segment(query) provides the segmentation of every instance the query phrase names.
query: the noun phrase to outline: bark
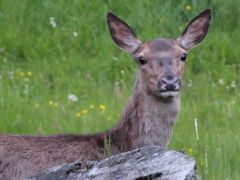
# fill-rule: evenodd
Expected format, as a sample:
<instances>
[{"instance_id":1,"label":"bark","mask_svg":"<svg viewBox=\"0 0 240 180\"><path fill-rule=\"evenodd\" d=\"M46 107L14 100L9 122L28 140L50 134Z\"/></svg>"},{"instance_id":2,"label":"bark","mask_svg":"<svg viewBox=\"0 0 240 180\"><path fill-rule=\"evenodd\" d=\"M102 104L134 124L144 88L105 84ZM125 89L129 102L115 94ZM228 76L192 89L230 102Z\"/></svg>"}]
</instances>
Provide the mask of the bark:
<instances>
[{"instance_id":1,"label":"bark","mask_svg":"<svg viewBox=\"0 0 240 180\"><path fill-rule=\"evenodd\" d=\"M84 165L80 162L70 164L66 164L54 167L45 172L40 173L34 176L27 179L28 180L56 180L54 179L63 180L83 180L104 180L108 179L115 180L146 180L150 179L157 180L193 180L197 179L196 164L193 158L186 155L182 153L171 150L167 150L158 146L148 146L127 152L115 155L98 162L89 161Z\"/></svg>"}]
</instances>

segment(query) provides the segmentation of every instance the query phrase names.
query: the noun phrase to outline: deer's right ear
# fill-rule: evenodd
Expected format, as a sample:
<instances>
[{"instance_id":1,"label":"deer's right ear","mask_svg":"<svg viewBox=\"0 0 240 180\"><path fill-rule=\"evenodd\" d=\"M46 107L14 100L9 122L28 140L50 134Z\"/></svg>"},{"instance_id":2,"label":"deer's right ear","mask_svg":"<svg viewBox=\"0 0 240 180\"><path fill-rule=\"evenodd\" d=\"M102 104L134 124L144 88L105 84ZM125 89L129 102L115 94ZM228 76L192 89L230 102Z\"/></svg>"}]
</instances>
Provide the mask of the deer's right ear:
<instances>
[{"instance_id":1,"label":"deer's right ear","mask_svg":"<svg viewBox=\"0 0 240 180\"><path fill-rule=\"evenodd\" d=\"M140 46L141 42L142 41L138 40L136 36L130 27L123 21L112 13L108 13L107 16L109 30L111 34L111 36L115 43L122 49L128 52L128 53L132 53Z\"/></svg>"}]
</instances>

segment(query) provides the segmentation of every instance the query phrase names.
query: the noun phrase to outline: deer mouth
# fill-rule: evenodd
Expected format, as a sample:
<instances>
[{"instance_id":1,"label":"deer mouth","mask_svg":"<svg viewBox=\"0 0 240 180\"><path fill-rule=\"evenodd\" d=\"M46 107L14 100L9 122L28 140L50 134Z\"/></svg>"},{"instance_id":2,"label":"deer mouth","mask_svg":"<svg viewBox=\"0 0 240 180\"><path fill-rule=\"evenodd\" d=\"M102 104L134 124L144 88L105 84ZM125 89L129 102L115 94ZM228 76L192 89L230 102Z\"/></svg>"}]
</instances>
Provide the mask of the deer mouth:
<instances>
[{"instance_id":1,"label":"deer mouth","mask_svg":"<svg viewBox=\"0 0 240 180\"><path fill-rule=\"evenodd\" d=\"M162 91L164 92L160 92L160 95L163 97L174 97L178 95L179 93L179 91Z\"/></svg>"},{"instance_id":2,"label":"deer mouth","mask_svg":"<svg viewBox=\"0 0 240 180\"><path fill-rule=\"evenodd\" d=\"M164 90L166 91L160 91L158 92L158 96L165 98L172 98L178 96L180 90L166 90L168 91Z\"/></svg>"}]
</instances>

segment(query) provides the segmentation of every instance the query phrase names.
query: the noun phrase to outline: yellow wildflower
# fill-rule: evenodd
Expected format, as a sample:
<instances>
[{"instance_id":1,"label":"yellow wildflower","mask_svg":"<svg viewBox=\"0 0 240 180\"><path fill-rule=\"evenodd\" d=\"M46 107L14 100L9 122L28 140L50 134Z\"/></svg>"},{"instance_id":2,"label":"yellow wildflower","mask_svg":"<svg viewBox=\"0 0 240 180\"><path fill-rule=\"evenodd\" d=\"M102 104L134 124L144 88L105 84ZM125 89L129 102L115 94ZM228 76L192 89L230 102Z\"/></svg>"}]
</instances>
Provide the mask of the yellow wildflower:
<instances>
[{"instance_id":1,"label":"yellow wildflower","mask_svg":"<svg viewBox=\"0 0 240 180\"><path fill-rule=\"evenodd\" d=\"M81 113L79 112L78 111L75 115L77 118L81 116Z\"/></svg>"},{"instance_id":2,"label":"yellow wildflower","mask_svg":"<svg viewBox=\"0 0 240 180\"><path fill-rule=\"evenodd\" d=\"M192 155L193 149L190 147L188 150L188 154L191 155Z\"/></svg>"},{"instance_id":3,"label":"yellow wildflower","mask_svg":"<svg viewBox=\"0 0 240 180\"><path fill-rule=\"evenodd\" d=\"M100 106L99 104L99 108L101 111L105 111L106 110L106 106L102 104Z\"/></svg>"},{"instance_id":4,"label":"yellow wildflower","mask_svg":"<svg viewBox=\"0 0 240 180\"><path fill-rule=\"evenodd\" d=\"M110 117L108 117L107 120L110 121L113 119Z\"/></svg>"},{"instance_id":5,"label":"yellow wildflower","mask_svg":"<svg viewBox=\"0 0 240 180\"><path fill-rule=\"evenodd\" d=\"M21 71L20 73L19 71L19 76L22 77L26 76L25 75L25 73Z\"/></svg>"},{"instance_id":6,"label":"yellow wildflower","mask_svg":"<svg viewBox=\"0 0 240 180\"><path fill-rule=\"evenodd\" d=\"M30 77L32 76L32 72L30 71L26 74Z\"/></svg>"},{"instance_id":7,"label":"yellow wildflower","mask_svg":"<svg viewBox=\"0 0 240 180\"><path fill-rule=\"evenodd\" d=\"M89 110L86 109L82 110L83 115L84 114L87 114L89 112L87 111Z\"/></svg>"},{"instance_id":8,"label":"yellow wildflower","mask_svg":"<svg viewBox=\"0 0 240 180\"><path fill-rule=\"evenodd\" d=\"M192 6L190 5L186 5L185 9L188 11L191 11L192 10Z\"/></svg>"}]
</instances>

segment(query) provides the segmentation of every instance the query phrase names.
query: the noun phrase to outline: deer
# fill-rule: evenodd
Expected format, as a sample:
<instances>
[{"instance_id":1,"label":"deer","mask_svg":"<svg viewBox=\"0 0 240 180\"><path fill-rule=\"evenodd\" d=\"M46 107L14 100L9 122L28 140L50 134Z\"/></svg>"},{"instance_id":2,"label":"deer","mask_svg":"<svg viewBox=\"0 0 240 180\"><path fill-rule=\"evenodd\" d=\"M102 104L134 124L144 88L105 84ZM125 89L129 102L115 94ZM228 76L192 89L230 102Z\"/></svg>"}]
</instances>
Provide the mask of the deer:
<instances>
[{"instance_id":1,"label":"deer","mask_svg":"<svg viewBox=\"0 0 240 180\"><path fill-rule=\"evenodd\" d=\"M158 146L167 147L179 114L180 108L180 92L182 88L182 78L187 55L189 51L203 40L208 32L211 20L211 9L206 9L190 21L180 36L176 39L160 38L148 41L143 41L137 38L131 27L125 22L111 12L107 14L107 22L110 33L113 40L118 47L132 56L137 65L139 70L136 79L132 94L126 107L121 116L120 120L112 129L95 134L80 135L74 134L50 135L46 136L20 135L0 134L0 179L22 179L43 171L51 167L62 164L75 162L79 161L84 162L90 160L100 160L106 158L106 144L109 144L108 149L111 156L119 153L128 151L145 146L153 145Z\"/></svg>"}]
</instances>

